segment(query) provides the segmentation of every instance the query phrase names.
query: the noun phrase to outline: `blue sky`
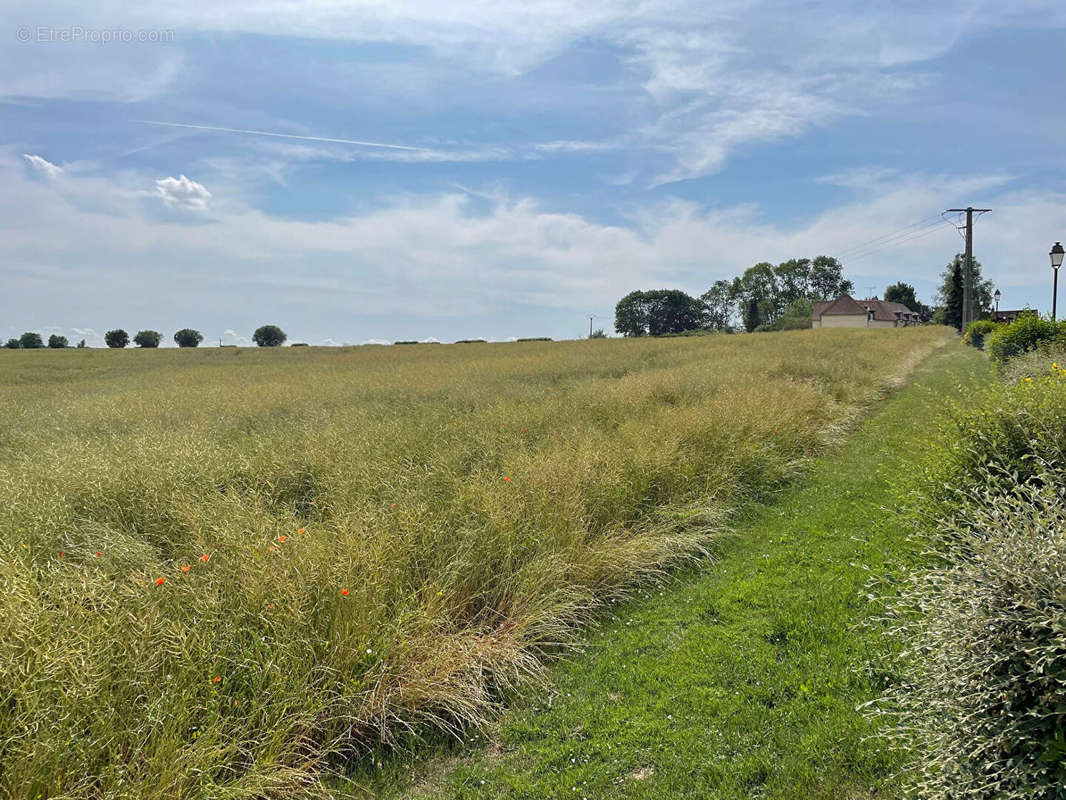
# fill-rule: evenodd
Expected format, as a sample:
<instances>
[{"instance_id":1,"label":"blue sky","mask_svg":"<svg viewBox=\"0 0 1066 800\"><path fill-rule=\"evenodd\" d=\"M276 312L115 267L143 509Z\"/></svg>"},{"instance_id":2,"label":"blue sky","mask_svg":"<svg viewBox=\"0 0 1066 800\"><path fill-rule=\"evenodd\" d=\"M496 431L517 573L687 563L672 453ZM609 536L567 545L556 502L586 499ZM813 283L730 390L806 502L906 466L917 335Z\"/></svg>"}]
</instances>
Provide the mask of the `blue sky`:
<instances>
[{"instance_id":1,"label":"blue sky","mask_svg":"<svg viewBox=\"0 0 1066 800\"><path fill-rule=\"evenodd\" d=\"M609 329L614 301L634 288L679 287L695 294L759 261L838 254L861 294L906 279L929 301L943 266L962 245L956 230L935 218L945 208L971 204L994 209L976 224L976 255L1010 307L1050 305L1049 245L1066 237L1062 188L1066 183L1066 7L1054 2L897 2L858 13L853 3L659 0L640 2L435 2L140 4L89 1L81 3L5 3L0 65L0 338L34 329L98 343L103 330L200 328L209 341L244 343L258 324L276 322L295 340L315 343L581 335L590 313Z\"/></svg>"}]
</instances>

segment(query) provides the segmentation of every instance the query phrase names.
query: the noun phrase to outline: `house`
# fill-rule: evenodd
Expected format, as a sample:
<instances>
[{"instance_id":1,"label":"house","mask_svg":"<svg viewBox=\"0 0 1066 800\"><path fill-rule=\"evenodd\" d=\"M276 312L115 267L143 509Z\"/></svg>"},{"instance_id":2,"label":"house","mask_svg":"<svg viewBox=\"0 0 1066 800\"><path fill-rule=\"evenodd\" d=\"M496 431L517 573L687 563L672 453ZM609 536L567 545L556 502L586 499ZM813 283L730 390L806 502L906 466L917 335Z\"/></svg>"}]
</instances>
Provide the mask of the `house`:
<instances>
[{"instance_id":1,"label":"house","mask_svg":"<svg viewBox=\"0 0 1066 800\"><path fill-rule=\"evenodd\" d=\"M874 298L862 300L855 300L845 293L830 301L818 301L813 304L812 328L847 327L883 328L912 326L920 323L919 315L903 304Z\"/></svg>"}]
</instances>

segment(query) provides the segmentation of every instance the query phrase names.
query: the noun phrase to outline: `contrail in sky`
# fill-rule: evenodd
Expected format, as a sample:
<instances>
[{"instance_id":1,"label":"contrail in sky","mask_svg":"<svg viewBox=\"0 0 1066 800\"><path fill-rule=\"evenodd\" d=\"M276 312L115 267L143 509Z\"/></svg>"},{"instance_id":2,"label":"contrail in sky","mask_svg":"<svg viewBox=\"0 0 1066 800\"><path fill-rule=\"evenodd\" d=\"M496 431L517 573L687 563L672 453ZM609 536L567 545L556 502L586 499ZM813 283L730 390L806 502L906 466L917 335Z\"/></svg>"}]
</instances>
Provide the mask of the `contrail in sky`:
<instances>
[{"instance_id":1,"label":"contrail in sky","mask_svg":"<svg viewBox=\"0 0 1066 800\"><path fill-rule=\"evenodd\" d=\"M264 136L309 141L332 143L336 143L410 151L429 152L429 148L367 141L311 136L305 136L282 133L192 124L146 120L133 120L135 123L200 130Z\"/></svg>"}]
</instances>

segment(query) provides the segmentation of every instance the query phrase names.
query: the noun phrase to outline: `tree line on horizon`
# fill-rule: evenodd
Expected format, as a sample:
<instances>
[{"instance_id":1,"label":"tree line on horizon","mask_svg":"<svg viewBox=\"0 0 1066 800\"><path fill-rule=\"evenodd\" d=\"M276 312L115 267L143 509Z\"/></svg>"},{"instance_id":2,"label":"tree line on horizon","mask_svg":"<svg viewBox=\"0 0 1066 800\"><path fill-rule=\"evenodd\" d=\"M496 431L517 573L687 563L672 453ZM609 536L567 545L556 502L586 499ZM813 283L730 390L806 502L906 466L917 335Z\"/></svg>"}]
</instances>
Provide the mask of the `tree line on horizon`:
<instances>
[{"instance_id":1,"label":"tree line on horizon","mask_svg":"<svg viewBox=\"0 0 1066 800\"><path fill-rule=\"evenodd\" d=\"M811 328L814 303L854 293L854 283L844 277L842 264L834 257L822 255L814 258L794 258L776 265L766 262L759 262L731 280L718 280L698 298L677 289L641 290L630 292L617 303L615 311L615 330L626 337L671 335L699 332L754 332ZM961 331L964 255L958 253L943 272L933 308L917 299L915 287L902 281L886 286L882 300L901 303L918 314L921 321L952 326ZM992 312L992 283L982 278L980 262L973 261L974 303L976 318L987 317Z\"/></svg>"},{"instance_id":2,"label":"tree line on horizon","mask_svg":"<svg viewBox=\"0 0 1066 800\"><path fill-rule=\"evenodd\" d=\"M19 338L8 339L4 346L8 349L38 349L43 348L62 349L71 347L66 336L55 334L50 335L46 345L40 334L32 331L23 333ZM287 339L287 335L278 325L262 325L251 336L256 345L260 347L274 347L282 345ZM185 328L174 333L173 339L179 348L196 348L205 338L198 330ZM162 333L152 330L141 330L131 339L137 347L148 349L158 348L162 340ZM132 341L124 329L119 328L105 332L104 338L107 348L120 349L127 347ZM87 348L86 342L83 338L74 346L78 349Z\"/></svg>"}]
</instances>

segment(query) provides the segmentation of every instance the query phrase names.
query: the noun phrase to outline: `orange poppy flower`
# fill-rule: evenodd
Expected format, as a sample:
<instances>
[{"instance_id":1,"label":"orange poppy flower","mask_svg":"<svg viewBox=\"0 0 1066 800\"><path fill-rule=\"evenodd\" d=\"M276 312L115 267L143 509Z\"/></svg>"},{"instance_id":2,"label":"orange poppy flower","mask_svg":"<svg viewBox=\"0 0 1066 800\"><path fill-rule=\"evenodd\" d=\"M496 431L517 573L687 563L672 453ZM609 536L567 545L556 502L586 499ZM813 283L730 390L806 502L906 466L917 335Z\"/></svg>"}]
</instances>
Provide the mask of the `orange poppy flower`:
<instances>
[{"instance_id":1,"label":"orange poppy flower","mask_svg":"<svg viewBox=\"0 0 1066 800\"><path fill-rule=\"evenodd\" d=\"M218 683L221 681L221 677L217 675L212 678L212 682L214 683Z\"/></svg>"},{"instance_id":2,"label":"orange poppy flower","mask_svg":"<svg viewBox=\"0 0 1066 800\"><path fill-rule=\"evenodd\" d=\"M270 545L269 550L271 552L272 552L276 551L276 547L274 545Z\"/></svg>"},{"instance_id":3,"label":"orange poppy flower","mask_svg":"<svg viewBox=\"0 0 1066 800\"><path fill-rule=\"evenodd\" d=\"M199 558L203 562L208 562L210 558L210 554L206 553Z\"/></svg>"},{"instance_id":4,"label":"orange poppy flower","mask_svg":"<svg viewBox=\"0 0 1066 800\"><path fill-rule=\"evenodd\" d=\"M349 594L349 590L347 589L342 589L341 591L341 595L344 596L348 596Z\"/></svg>"},{"instance_id":5,"label":"orange poppy flower","mask_svg":"<svg viewBox=\"0 0 1066 800\"><path fill-rule=\"evenodd\" d=\"M274 610L275 606L272 604L266 604L265 608L267 609L265 610Z\"/></svg>"},{"instance_id":6,"label":"orange poppy flower","mask_svg":"<svg viewBox=\"0 0 1066 800\"><path fill-rule=\"evenodd\" d=\"M278 541L281 542L285 542L287 537L283 535L281 535L278 537Z\"/></svg>"},{"instance_id":7,"label":"orange poppy flower","mask_svg":"<svg viewBox=\"0 0 1066 800\"><path fill-rule=\"evenodd\" d=\"M297 532L299 533L297 534L302 534L306 533L306 532L305 528L299 528Z\"/></svg>"},{"instance_id":8,"label":"orange poppy flower","mask_svg":"<svg viewBox=\"0 0 1066 800\"><path fill-rule=\"evenodd\" d=\"M190 571L192 565L186 564L180 567L182 572L186 572Z\"/></svg>"},{"instance_id":9,"label":"orange poppy flower","mask_svg":"<svg viewBox=\"0 0 1066 800\"><path fill-rule=\"evenodd\" d=\"M390 504L391 509L396 507L396 503L394 502Z\"/></svg>"},{"instance_id":10,"label":"orange poppy flower","mask_svg":"<svg viewBox=\"0 0 1066 800\"><path fill-rule=\"evenodd\" d=\"M160 577L155 580L155 585L159 586L163 585L165 581L165 577Z\"/></svg>"}]
</instances>

